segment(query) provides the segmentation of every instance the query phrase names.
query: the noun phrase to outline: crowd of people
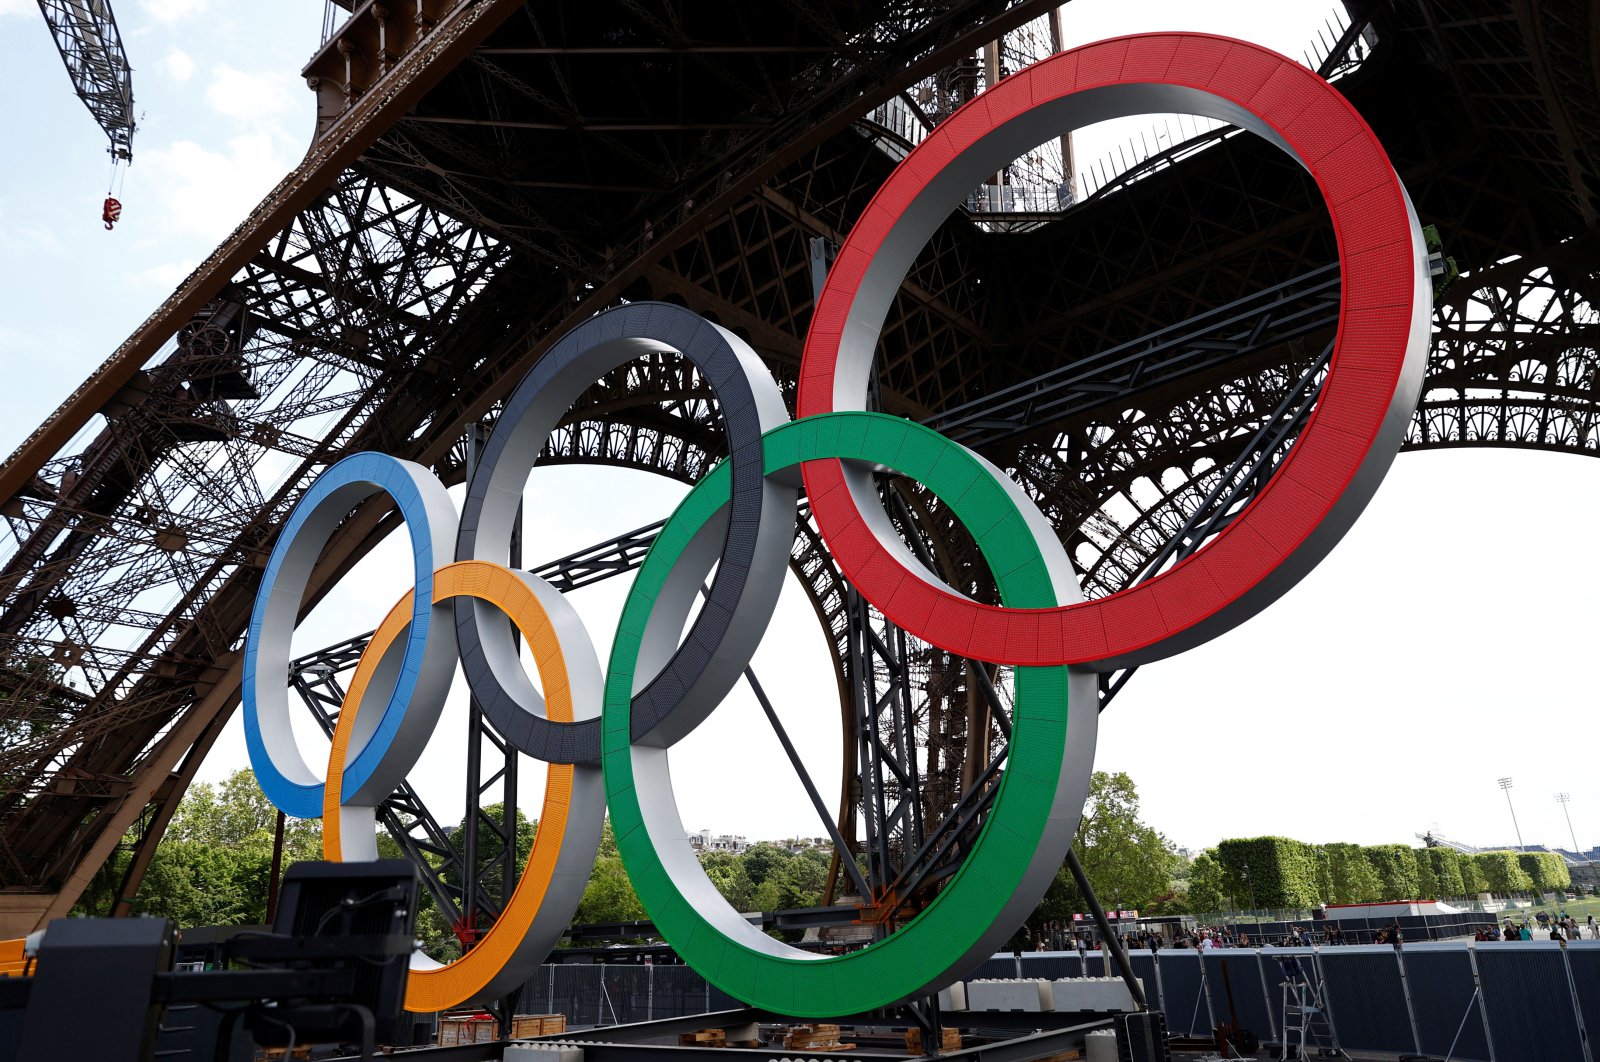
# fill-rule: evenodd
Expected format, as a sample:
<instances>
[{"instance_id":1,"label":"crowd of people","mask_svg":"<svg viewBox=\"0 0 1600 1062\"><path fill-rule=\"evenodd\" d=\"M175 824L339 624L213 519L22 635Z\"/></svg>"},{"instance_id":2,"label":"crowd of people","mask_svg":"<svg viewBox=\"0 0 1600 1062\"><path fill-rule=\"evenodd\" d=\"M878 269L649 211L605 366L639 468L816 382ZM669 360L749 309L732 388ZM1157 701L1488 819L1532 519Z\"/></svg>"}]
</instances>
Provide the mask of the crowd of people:
<instances>
[{"instance_id":1,"label":"crowd of people","mask_svg":"<svg viewBox=\"0 0 1600 1062\"><path fill-rule=\"evenodd\" d=\"M1203 925L1182 928L1170 936L1151 929L1129 930L1115 934L1126 949L1158 951L1164 948L1184 948L1202 951L1225 948L1333 946L1369 942L1365 928L1352 939L1336 921L1329 920L1307 925L1290 924L1286 932L1268 937L1257 932L1251 926ZM1551 940L1564 942L1585 939L1600 939L1600 922L1591 914L1585 924L1564 912L1553 916L1542 912L1516 923L1508 917L1500 930L1491 926L1478 929L1474 935L1475 941ZM1087 930L1049 924L1030 941L1027 951L1098 950L1097 937ZM1370 943L1399 946L1405 941L1401 926L1397 923L1370 932Z\"/></svg>"},{"instance_id":2,"label":"crowd of people","mask_svg":"<svg viewBox=\"0 0 1600 1062\"><path fill-rule=\"evenodd\" d=\"M1576 918L1563 912L1554 917L1542 912L1535 916L1538 925L1524 917L1520 923L1506 917L1499 932L1487 928L1479 930L1475 938L1479 942L1500 940L1507 941L1546 939L1563 943L1583 939L1587 935L1588 939L1600 939L1600 925L1593 915L1589 915L1586 924L1580 924Z\"/></svg>"},{"instance_id":3,"label":"crowd of people","mask_svg":"<svg viewBox=\"0 0 1600 1062\"><path fill-rule=\"evenodd\" d=\"M1277 937L1269 937L1259 933L1252 935L1246 927L1199 926L1179 939L1178 945L1204 951L1219 948L1302 947L1316 945L1341 945L1347 943L1342 929L1337 923L1327 923L1319 930L1292 924L1285 933ZM1392 932L1399 934L1397 925Z\"/></svg>"},{"instance_id":4,"label":"crowd of people","mask_svg":"<svg viewBox=\"0 0 1600 1062\"><path fill-rule=\"evenodd\" d=\"M1268 938L1258 933L1253 935L1246 926L1192 926L1170 937L1149 929L1116 933L1125 949L1158 951L1164 948L1190 948L1203 951L1218 948L1298 947L1316 945L1338 945L1348 943L1340 926L1330 923L1320 931L1294 924L1282 937ZM1037 938L1035 951L1084 949L1091 950L1098 948L1097 939L1087 931L1052 932L1048 929ZM1391 942L1390 934L1399 935L1399 926L1380 931L1379 943Z\"/></svg>"}]
</instances>

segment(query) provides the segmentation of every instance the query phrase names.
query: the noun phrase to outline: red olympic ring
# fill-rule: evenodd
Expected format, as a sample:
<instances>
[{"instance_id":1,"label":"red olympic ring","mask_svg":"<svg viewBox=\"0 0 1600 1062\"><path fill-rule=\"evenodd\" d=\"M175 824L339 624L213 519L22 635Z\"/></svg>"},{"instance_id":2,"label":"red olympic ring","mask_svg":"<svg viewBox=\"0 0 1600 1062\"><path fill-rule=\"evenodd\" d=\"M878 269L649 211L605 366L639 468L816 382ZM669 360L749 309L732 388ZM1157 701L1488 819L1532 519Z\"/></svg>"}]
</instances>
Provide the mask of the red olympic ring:
<instances>
[{"instance_id":1,"label":"red olympic ring","mask_svg":"<svg viewBox=\"0 0 1600 1062\"><path fill-rule=\"evenodd\" d=\"M997 83L947 119L896 168L853 228L830 272L807 336L800 374L796 415L801 418L862 405L868 362L891 297L924 240L958 197L992 171L997 141L1015 149L1018 126L1038 124L1041 114L1091 120L1153 110L1192 110L1251 128L1296 156L1319 185L1336 231L1342 275L1341 315L1334 350L1315 412L1265 488L1204 548L1149 580L1098 600L1046 609L1003 608L975 602L936 582L882 534L881 513L862 511L869 492L852 488L842 463L832 459L805 461L803 476L820 532L853 586L901 628L943 649L976 659L1016 665L1080 664L1107 670L1165 657L1214 637L1270 603L1320 560L1359 514L1399 447L1425 364L1431 297L1420 230L1401 184L1376 137L1348 101L1313 72L1257 45L1201 34L1154 34L1113 39L1054 56ZM906 231L923 233L907 249Z\"/></svg>"}]
</instances>

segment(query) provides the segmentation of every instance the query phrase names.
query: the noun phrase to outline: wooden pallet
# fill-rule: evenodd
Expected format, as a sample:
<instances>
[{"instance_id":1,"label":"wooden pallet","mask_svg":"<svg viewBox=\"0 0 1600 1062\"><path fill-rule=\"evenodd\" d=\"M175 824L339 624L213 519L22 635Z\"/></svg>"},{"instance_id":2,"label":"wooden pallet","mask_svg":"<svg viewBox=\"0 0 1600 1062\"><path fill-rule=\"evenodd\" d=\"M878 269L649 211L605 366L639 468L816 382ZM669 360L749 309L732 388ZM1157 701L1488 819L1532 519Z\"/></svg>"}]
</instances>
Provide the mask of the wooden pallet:
<instances>
[{"instance_id":1,"label":"wooden pallet","mask_svg":"<svg viewBox=\"0 0 1600 1062\"><path fill-rule=\"evenodd\" d=\"M804 1051L838 1051L855 1049L857 1045L853 1043L846 1043L839 1040L840 1028L835 1024L820 1023L815 1025L799 1025L791 1027L785 1035L783 1045L786 1049Z\"/></svg>"}]
</instances>

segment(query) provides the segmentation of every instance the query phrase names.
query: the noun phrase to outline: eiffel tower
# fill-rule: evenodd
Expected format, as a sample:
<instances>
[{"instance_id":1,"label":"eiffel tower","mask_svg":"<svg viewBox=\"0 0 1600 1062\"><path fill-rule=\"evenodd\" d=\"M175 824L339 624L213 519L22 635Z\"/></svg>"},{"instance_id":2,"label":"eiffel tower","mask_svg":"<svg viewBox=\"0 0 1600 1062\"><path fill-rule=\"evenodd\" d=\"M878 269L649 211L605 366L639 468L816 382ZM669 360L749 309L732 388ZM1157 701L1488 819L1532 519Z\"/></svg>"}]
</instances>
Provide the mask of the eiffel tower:
<instances>
[{"instance_id":1,"label":"eiffel tower","mask_svg":"<svg viewBox=\"0 0 1600 1062\"><path fill-rule=\"evenodd\" d=\"M510 0L399 0L344 12L303 72L316 97L317 130L307 155L178 289L0 466L0 776L0 936L27 931L68 910L121 844L133 849L118 895L131 896L178 801L239 700L242 632L278 525L319 471L348 452L377 449L428 465L448 483L463 479L470 435L492 426L501 400L563 330L620 300L675 301L739 333L764 357L790 396L820 274L883 178L955 106L1060 43L1051 4L1033 0L774 0L768 3L601 0L570 6ZM878 408L935 425L1013 473L1057 525L1092 597L1123 589L1192 549L1271 475L1313 403L1339 310L1335 241L1317 190L1292 160L1236 128L1195 128L1192 135L1080 183L1063 144L1050 162L1023 158L954 211L916 261L888 316L875 382ZM1310 57L1377 130L1441 250L1431 363L1406 448L1517 447L1595 455L1600 238L1600 13L1578 0L1351 0L1348 21ZM938 884L981 819L1006 731L994 674L911 640L853 595L804 519L791 558L833 646L844 722L844 788L832 805L841 846L866 854L871 880L838 887L902 901ZM548 444L545 461L611 464L693 482L722 452L710 391L686 364L660 354L597 382ZM979 596L993 591L981 560L939 507L905 483L884 489L907 540L948 543L932 560L951 584ZM308 608L399 521L377 501L344 522L313 579ZM638 563L651 527L538 569L570 588ZM301 692L336 709L337 689L318 678L354 663L357 643L319 653ZM427 816L398 795L391 812L413 825ZM1104 676L1103 703L1129 678Z\"/></svg>"}]
</instances>

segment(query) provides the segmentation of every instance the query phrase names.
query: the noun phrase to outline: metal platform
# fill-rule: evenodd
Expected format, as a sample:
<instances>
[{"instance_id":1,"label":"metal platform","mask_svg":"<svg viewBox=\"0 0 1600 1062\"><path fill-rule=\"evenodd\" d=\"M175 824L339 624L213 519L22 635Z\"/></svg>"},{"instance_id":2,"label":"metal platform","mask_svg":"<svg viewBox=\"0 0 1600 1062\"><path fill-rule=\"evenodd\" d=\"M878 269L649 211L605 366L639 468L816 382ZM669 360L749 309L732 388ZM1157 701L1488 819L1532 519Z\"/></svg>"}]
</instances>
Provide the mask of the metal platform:
<instances>
[{"instance_id":1,"label":"metal platform","mask_svg":"<svg viewBox=\"0 0 1600 1062\"><path fill-rule=\"evenodd\" d=\"M584 1062L733 1062L802 1057L898 1059L936 1057L963 1062L1033 1062L1083 1048L1085 1036L1092 1031L1112 1028L1111 1017L1042 1014L984 1015L983 1042L934 1056L913 1056L890 1045L897 1041L902 1044L906 1024L881 1017L844 1017L836 1023L859 1039L857 1048L839 1053L782 1048L781 1042L757 1048L680 1046L676 1041L679 1033L753 1023L773 1027L801 1024L799 1020L750 1009L721 1011L516 1041L520 1043L575 1046L583 1051ZM396 1054L433 1062L499 1062L508 1041L490 1043L413 1049Z\"/></svg>"}]
</instances>

